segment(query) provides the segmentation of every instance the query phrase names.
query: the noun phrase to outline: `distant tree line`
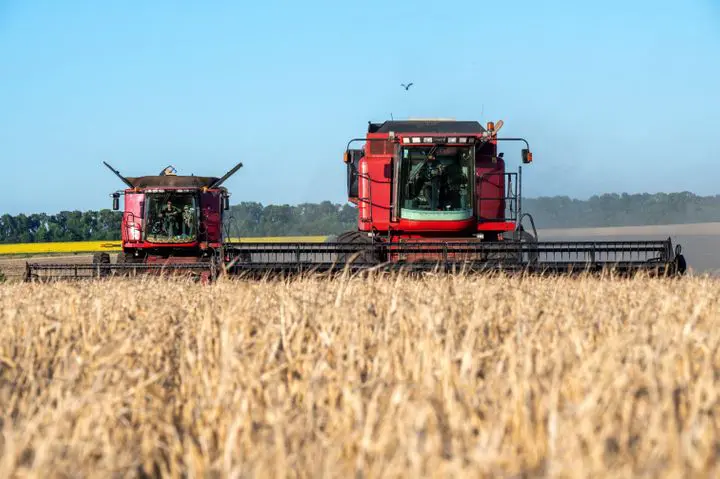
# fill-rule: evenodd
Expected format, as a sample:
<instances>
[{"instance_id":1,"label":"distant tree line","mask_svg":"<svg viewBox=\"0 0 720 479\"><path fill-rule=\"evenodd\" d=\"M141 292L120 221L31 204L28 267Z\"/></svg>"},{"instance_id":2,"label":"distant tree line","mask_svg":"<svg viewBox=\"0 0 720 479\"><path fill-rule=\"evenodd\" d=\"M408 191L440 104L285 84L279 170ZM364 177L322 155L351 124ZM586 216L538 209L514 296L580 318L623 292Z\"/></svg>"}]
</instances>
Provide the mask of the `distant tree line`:
<instances>
[{"instance_id":1,"label":"distant tree line","mask_svg":"<svg viewBox=\"0 0 720 479\"><path fill-rule=\"evenodd\" d=\"M667 194L605 194L581 200L558 196L552 197L527 198L523 200L523 211L533 214L537 228L621 226L720 221L720 195L701 197L688 192ZM245 202L232 206L227 215L225 230L231 236L330 235L353 229L356 224L356 208L350 204L340 205L327 201L320 203L308 203L296 205L264 205L254 202ZM94 211L64 211L56 214L6 215L0 216L0 243L102 240L118 240L120 236L121 213L109 210Z\"/></svg>"},{"instance_id":2,"label":"distant tree line","mask_svg":"<svg viewBox=\"0 0 720 479\"><path fill-rule=\"evenodd\" d=\"M353 204L340 205L325 201L317 204L306 203L293 206L289 205L264 205L254 202L245 202L232 206L226 217L226 233L232 236L271 236L322 235L338 234L356 228L357 218L357 210Z\"/></svg>"},{"instance_id":3,"label":"distant tree line","mask_svg":"<svg viewBox=\"0 0 720 479\"><path fill-rule=\"evenodd\" d=\"M699 196L689 192L680 193L632 194L606 194L593 196L587 200L578 200L563 196L533 198L523 199L522 210L533 215L537 228L595 227L610 226L624 226L691 223L720 221L720 195L708 196Z\"/></svg>"},{"instance_id":4,"label":"distant tree line","mask_svg":"<svg viewBox=\"0 0 720 479\"><path fill-rule=\"evenodd\" d=\"M6 214L0 217L0 243L52 242L59 241L111 240L119 239L121 224L121 213L110 210L101 210L99 211L64 211L57 214L49 215L44 213L27 215L21 214L14 216Z\"/></svg>"}]
</instances>

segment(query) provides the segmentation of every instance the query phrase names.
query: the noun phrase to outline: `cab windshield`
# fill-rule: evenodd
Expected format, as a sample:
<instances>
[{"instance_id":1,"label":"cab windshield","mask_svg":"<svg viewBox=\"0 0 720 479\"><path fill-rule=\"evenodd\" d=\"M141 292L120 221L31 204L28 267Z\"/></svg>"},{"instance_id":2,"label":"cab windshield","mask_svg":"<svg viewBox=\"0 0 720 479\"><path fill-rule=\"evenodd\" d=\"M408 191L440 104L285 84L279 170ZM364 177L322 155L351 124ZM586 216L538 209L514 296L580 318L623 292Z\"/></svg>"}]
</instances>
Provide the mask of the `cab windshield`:
<instances>
[{"instance_id":1,"label":"cab windshield","mask_svg":"<svg viewBox=\"0 0 720 479\"><path fill-rule=\"evenodd\" d=\"M473 214L472 195L473 161L473 152L471 147L457 147L430 146L402 148L401 152L402 157L400 185L401 217L413 220L461 220L471 218Z\"/></svg>"},{"instance_id":2,"label":"cab windshield","mask_svg":"<svg viewBox=\"0 0 720 479\"><path fill-rule=\"evenodd\" d=\"M197 233L197 202L195 194L167 192L148 195L146 208L147 216L147 227L146 240L150 242L163 243L185 243L195 241Z\"/></svg>"}]
</instances>

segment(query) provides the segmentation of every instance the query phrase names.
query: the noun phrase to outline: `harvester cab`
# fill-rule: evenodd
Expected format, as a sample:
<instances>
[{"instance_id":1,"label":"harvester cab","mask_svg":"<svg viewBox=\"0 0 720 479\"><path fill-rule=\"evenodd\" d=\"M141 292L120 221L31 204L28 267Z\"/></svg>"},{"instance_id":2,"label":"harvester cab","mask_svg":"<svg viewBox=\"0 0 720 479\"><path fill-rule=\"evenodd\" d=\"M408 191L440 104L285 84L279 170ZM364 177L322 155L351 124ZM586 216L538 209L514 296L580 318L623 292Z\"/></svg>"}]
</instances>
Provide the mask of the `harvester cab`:
<instances>
[{"instance_id":1,"label":"harvester cab","mask_svg":"<svg viewBox=\"0 0 720 479\"><path fill-rule=\"evenodd\" d=\"M348 199L358 206L358 231L370 233L377 238L400 239L443 237L448 238L472 238L490 241L501 240L507 232L519 229L521 220L521 166L516 173L506 171L504 155L498 152L498 142L523 141L522 164L532 163L532 154L524 138L501 138L497 136L504 122L490 122L484 127L473 121L425 120L370 123L366 137L349 140L344 159L347 165ZM359 150L349 148L353 142L365 142Z\"/></svg>"}]
</instances>

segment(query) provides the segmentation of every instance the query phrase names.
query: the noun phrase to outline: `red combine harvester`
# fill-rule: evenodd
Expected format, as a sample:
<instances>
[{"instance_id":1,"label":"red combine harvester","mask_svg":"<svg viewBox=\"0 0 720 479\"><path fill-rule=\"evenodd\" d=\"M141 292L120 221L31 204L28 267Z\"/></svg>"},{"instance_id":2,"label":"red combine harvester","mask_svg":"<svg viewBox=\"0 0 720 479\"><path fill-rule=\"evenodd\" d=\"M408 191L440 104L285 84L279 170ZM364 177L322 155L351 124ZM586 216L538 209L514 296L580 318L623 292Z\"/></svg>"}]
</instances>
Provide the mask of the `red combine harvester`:
<instances>
[{"instance_id":1,"label":"red combine harvester","mask_svg":"<svg viewBox=\"0 0 720 479\"><path fill-rule=\"evenodd\" d=\"M113 193L113 210L119 210L119 196L124 193L125 199L121 234L123 250L118 256L118 263L189 263L210 261L223 246L223 212L229 208L229 194L221 184L243 166L241 162L222 177L177 176L174 168L168 167L158 175L126 178L108 164L103 163L129 187L123 192Z\"/></svg>"},{"instance_id":2,"label":"red combine harvester","mask_svg":"<svg viewBox=\"0 0 720 479\"><path fill-rule=\"evenodd\" d=\"M679 244L674 250L671 240L647 241L538 242L533 218L522 210L522 166L515 172L507 171L503 153L497 151L500 142L522 142L521 163L533 163L528 141L522 138L501 138L496 135L504 122L488 123L485 128L475 121L412 120L370 123L365 137L349 140L344 156L347 169L348 200L358 206L357 229L341 234L333 243L317 244L288 243L271 245L245 243L226 247L227 260L233 260L232 272L325 270L346 266L353 270L373 269L415 271L435 270L472 272L497 270L564 274L570 272L613 270L619 273L642 271L664 274L684 274L686 267ZM530 224L532 234L523 228L523 220ZM357 142L364 142L361 148L350 149Z\"/></svg>"},{"instance_id":3,"label":"red combine harvester","mask_svg":"<svg viewBox=\"0 0 720 479\"><path fill-rule=\"evenodd\" d=\"M44 276L59 277L70 275L74 277L105 276L114 273L162 271L189 272L207 278L214 275L223 246L223 212L229 209L229 192L221 185L243 166L241 162L222 177L178 176L174 168L170 166L155 176L125 177L107 163L103 162L127 187L124 191L113 192L113 210L119 210L120 196L124 194L124 207L121 225L122 251L118 253L116 264L111 264L109 253L94 253L92 264L28 264L26 276L30 279Z\"/></svg>"},{"instance_id":4,"label":"red combine harvester","mask_svg":"<svg viewBox=\"0 0 720 479\"><path fill-rule=\"evenodd\" d=\"M522 142L521 164L532 164L532 154L526 139L497 137L503 121L483 127L477 121L411 120L370 123L365 137L349 140L344 155L347 171L348 200L358 206L357 228L325 243L236 243L223 236L223 211L229 208L227 191L219 186L243 165L239 164L221 178L178 176L166 171L157 176L126 178L107 165L126 185L122 238L123 250L116 264L109 264L109 256L97 256L93 265L80 266L98 277L115 271L171 269L192 270L213 277L222 272L232 275L262 275L277 273L382 270L467 272L499 271L562 274L611 270L620 273L646 272L661 275L685 274L686 264L679 245L674 249L670 238L652 241L538 241L533 218L522 210L522 166L510 172L498 147L502 142ZM28 264L28 279L39 278L42 272L63 270L77 271L78 265ZM120 193L113 194L113 207L118 210ZM532 234L523 227L524 219L530 225ZM362 148L350 149L357 142L363 142Z\"/></svg>"}]
</instances>

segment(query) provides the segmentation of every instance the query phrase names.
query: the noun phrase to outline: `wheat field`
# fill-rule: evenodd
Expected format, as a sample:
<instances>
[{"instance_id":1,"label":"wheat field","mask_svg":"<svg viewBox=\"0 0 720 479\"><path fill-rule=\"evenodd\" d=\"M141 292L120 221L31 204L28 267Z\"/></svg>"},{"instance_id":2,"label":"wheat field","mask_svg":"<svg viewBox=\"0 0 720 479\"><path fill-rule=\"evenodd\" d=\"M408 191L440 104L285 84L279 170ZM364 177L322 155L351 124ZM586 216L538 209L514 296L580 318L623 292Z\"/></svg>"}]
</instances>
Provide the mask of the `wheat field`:
<instances>
[{"instance_id":1,"label":"wheat field","mask_svg":"<svg viewBox=\"0 0 720 479\"><path fill-rule=\"evenodd\" d=\"M114 280L83 284L0 284L0 477L628 477L706 477L718 474L720 408L719 404L720 338L715 319L720 317L720 282L702 276L677 280L557 278L376 277L260 282L221 281L210 286L166 280Z\"/></svg>"}]
</instances>

